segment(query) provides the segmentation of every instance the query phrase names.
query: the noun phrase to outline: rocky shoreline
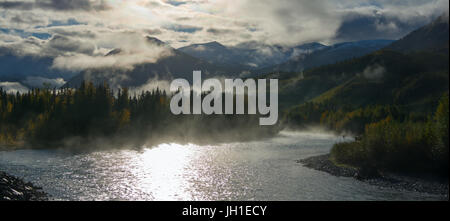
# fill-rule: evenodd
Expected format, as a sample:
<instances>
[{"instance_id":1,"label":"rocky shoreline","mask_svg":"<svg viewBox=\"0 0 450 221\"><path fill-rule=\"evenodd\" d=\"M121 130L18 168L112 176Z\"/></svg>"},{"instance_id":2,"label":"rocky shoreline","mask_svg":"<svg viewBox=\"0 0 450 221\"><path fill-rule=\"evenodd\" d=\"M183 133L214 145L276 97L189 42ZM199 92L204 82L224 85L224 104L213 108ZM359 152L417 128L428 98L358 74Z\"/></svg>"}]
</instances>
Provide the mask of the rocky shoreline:
<instances>
[{"instance_id":1,"label":"rocky shoreline","mask_svg":"<svg viewBox=\"0 0 450 221\"><path fill-rule=\"evenodd\" d=\"M402 175L382 172L377 176L364 177L360 175L361 171L356 168L337 166L329 159L331 155L327 154L325 155L315 156L299 160L296 162L300 163L309 168L325 172L335 176L352 177L366 183L386 188L392 188L400 190L415 191L424 193L442 195L444 200L448 200L449 194L449 189L448 180L444 181L440 180L425 179L410 177Z\"/></svg>"},{"instance_id":2,"label":"rocky shoreline","mask_svg":"<svg viewBox=\"0 0 450 221\"><path fill-rule=\"evenodd\" d=\"M42 188L34 186L34 185L28 182L24 182L23 180L0 171L0 201L41 201L48 200L48 195L42 191Z\"/></svg>"}]
</instances>

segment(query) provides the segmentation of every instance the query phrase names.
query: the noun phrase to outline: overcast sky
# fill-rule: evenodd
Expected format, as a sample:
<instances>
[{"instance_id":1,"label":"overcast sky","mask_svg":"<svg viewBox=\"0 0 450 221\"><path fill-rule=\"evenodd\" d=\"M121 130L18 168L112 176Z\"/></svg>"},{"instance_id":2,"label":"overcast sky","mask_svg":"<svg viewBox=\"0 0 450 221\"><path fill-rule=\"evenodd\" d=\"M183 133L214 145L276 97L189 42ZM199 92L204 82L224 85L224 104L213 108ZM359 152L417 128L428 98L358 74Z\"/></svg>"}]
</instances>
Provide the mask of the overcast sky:
<instances>
[{"instance_id":1,"label":"overcast sky","mask_svg":"<svg viewBox=\"0 0 450 221\"><path fill-rule=\"evenodd\" d=\"M176 48L190 44L217 41L226 45L234 45L248 41L256 41L267 44L276 44L291 46L315 41L327 44L346 41L373 39L397 39L432 20L443 13L448 13L449 1L445 0L319 0L154 0L0 0L0 48L21 55L54 56L56 67L77 66L75 58L85 65L89 61L95 66L98 62L93 58L104 55L112 49L119 48L126 50L128 59L150 59L163 52L146 47L143 36L150 35L168 43ZM117 62L104 59L100 62Z\"/></svg>"}]
</instances>

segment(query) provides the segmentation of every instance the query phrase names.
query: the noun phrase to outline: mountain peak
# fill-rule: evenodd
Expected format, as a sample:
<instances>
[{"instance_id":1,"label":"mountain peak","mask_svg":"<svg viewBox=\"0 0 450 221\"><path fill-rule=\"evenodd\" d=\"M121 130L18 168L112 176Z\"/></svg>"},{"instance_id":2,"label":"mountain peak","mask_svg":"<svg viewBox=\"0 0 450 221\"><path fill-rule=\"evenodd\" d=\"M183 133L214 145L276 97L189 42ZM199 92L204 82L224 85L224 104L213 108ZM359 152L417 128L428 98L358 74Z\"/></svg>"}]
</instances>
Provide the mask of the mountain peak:
<instances>
[{"instance_id":1,"label":"mountain peak","mask_svg":"<svg viewBox=\"0 0 450 221\"><path fill-rule=\"evenodd\" d=\"M118 54L119 54L123 51L121 49L117 48L115 49L114 49L107 53L105 56L112 56Z\"/></svg>"},{"instance_id":2,"label":"mountain peak","mask_svg":"<svg viewBox=\"0 0 450 221\"><path fill-rule=\"evenodd\" d=\"M422 51L440 51L448 53L449 39L449 30L448 13L445 13L439 17L429 24L414 31L407 35L401 39L395 42L388 47L390 49L403 52Z\"/></svg>"},{"instance_id":3,"label":"mountain peak","mask_svg":"<svg viewBox=\"0 0 450 221\"><path fill-rule=\"evenodd\" d=\"M216 41L212 41L212 42L205 43L204 45L212 45L219 46L223 46L223 45Z\"/></svg>"},{"instance_id":4,"label":"mountain peak","mask_svg":"<svg viewBox=\"0 0 450 221\"><path fill-rule=\"evenodd\" d=\"M445 23L449 24L449 12L446 12L444 13L435 20L440 23Z\"/></svg>"},{"instance_id":5,"label":"mountain peak","mask_svg":"<svg viewBox=\"0 0 450 221\"><path fill-rule=\"evenodd\" d=\"M157 38L150 36L146 36L147 41L152 44L154 44L158 46L163 46L167 45L166 43L162 41Z\"/></svg>"},{"instance_id":6,"label":"mountain peak","mask_svg":"<svg viewBox=\"0 0 450 221\"><path fill-rule=\"evenodd\" d=\"M196 44L196 46L201 46L209 48L222 49L226 49L226 47L218 42L217 41L214 41L210 42L202 44Z\"/></svg>"},{"instance_id":7,"label":"mountain peak","mask_svg":"<svg viewBox=\"0 0 450 221\"><path fill-rule=\"evenodd\" d=\"M310 42L312 43L308 43L302 44L296 47L297 48L305 50L313 50L323 48L328 46L326 46L320 43L316 42Z\"/></svg>"}]
</instances>

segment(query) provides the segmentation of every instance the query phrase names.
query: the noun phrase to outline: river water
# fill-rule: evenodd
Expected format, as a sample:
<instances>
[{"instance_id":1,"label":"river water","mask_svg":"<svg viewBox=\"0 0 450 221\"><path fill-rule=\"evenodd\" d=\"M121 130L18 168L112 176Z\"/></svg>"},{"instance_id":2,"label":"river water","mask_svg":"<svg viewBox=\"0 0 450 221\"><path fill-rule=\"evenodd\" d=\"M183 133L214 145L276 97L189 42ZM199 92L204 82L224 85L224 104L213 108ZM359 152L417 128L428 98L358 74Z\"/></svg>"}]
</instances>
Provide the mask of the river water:
<instances>
[{"instance_id":1,"label":"river water","mask_svg":"<svg viewBox=\"0 0 450 221\"><path fill-rule=\"evenodd\" d=\"M377 187L350 178L338 177L304 167L295 161L303 158L328 153L333 144L344 138L324 133L304 133L283 131L276 137L255 142L229 143L217 145L203 145L167 143L152 147L145 147L137 149L129 148L120 150L94 151L76 154L59 150L19 150L0 153L0 170L33 182L50 194L52 200L440 200L442 196Z\"/></svg>"}]
</instances>

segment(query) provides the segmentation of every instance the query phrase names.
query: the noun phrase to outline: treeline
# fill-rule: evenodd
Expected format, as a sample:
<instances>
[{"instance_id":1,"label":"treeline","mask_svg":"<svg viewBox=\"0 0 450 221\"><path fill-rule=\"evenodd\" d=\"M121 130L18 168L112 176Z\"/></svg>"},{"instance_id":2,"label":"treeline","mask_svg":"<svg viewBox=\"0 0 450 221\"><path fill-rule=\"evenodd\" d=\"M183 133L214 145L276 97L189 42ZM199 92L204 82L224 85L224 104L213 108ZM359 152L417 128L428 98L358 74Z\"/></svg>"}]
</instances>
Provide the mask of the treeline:
<instances>
[{"instance_id":1,"label":"treeline","mask_svg":"<svg viewBox=\"0 0 450 221\"><path fill-rule=\"evenodd\" d=\"M295 108L287 113L283 120L286 124L297 129L304 129L305 127L317 125L339 133L343 133L362 134L366 124L377 122L389 116L399 120L412 119L417 120L426 118L427 117L420 113L412 113L397 106L393 105L369 105L365 107L356 108L343 104L338 104L334 102L327 102L321 103L311 102L307 102Z\"/></svg>"},{"instance_id":2,"label":"treeline","mask_svg":"<svg viewBox=\"0 0 450 221\"><path fill-rule=\"evenodd\" d=\"M443 135L448 133L448 127L438 126L448 124L448 118L437 117L448 102L449 74L448 52L419 52L403 53L384 49L368 55L330 65L319 67L305 72L301 80L295 81L295 75L287 76L286 83L293 82L279 93L286 96L282 101L299 104L288 109L283 116L282 120L286 125L295 129L303 129L313 126L320 126L335 132L356 135L357 141L335 145L332 150L332 158L335 162L366 168L370 171L382 170L410 172L429 172L448 171L448 138Z\"/></svg>"},{"instance_id":3,"label":"treeline","mask_svg":"<svg viewBox=\"0 0 450 221\"><path fill-rule=\"evenodd\" d=\"M314 102L308 102L294 108L284 116L283 122L291 127L298 129L304 129L312 125L320 126L338 133L351 134L356 136L355 141L335 144L331 151L331 159L336 163L349 165L362 168L366 171L384 170L411 173L433 173L444 175L448 173L449 137L448 139L449 112L448 101L449 103L448 91L438 99L432 111L424 111L422 107L420 111L413 111L410 105L385 105L377 104L360 107L356 107L329 100L320 103Z\"/></svg>"},{"instance_id":4,"label":"treeline","mask_svg":"<svg viewBox=\"0 0 450 221\"><path fill-rule=\"evenodd\" d=\"M447 92L441 99L435 113L429 116L427 120L423 121L415 121L406 119L402 121L390 115L378 122L367 124L361 137L353 142L340 143L334 145L331 151L331 158L334 162L346 164L361 168L365 171L377 171L384 170L414 174L432 174L444 176L448 177L449 147L449 98Z\"/></svg>"},{"instance_id":5,"label":"treeline","mask_svg":"<svg viewBox=\"0 0 450 221\"><path fill-rule=\"evenodd\" d=\"M137 145L149 142L181 141L190 142L202 142L243 139L251 139L269 134L276 133L274 127L259 128L259 116L255 115L173 115L169 108L171 96L164 91L158 89L137 94L132 94L125 88L114 92L107 84L97 86L85 81L78 89L34 89L26 93L8 94L0 88L0 145L42 147L69 145L74 146L82 146L88 142L99 140L117 145L133 144ZM104 145L100 141L98 145Z\"/></svg>"}]
</instances>

